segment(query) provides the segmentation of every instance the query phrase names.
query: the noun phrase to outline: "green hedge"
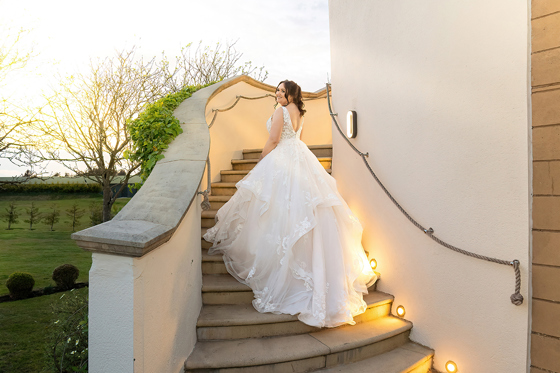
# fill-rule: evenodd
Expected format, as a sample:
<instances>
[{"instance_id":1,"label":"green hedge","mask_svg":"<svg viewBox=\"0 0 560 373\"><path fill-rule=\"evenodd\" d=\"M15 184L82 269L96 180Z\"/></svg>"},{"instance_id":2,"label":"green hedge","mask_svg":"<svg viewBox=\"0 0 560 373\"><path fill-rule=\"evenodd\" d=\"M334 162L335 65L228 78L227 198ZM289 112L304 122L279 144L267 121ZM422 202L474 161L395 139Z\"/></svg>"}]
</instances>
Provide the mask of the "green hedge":
<instances>
[{"instance_id":1,"label":"green hedge","mask_svg":"<svg viewBox=\"0 0 560 373\"><path fill-rule=\"evenodd\" d=\"M136 119L128 122L128 127L130 134L132 145L130 151L125 151L125 158L135 161L140 161L142 165L140 175L142 182L146 180L157 162L164 157L162 153L167 148L169 144L175 137L183 132L178 119L174 117L173 112L182 102L198 90L214 83L214 82L206 85L186 86L180 91L168 95L147 106L139 115ZM141 185L137 184L134 187L138 189Z\"/></svg>"},{"instance_id":2,"label":"green hedge","mask_svg":"<svg viewBox=\"0 0 560 373\"><path fill-rule=\"evenodd\" d=\"M90 184L61 184L57 183L49 184L22 184L4 185L0 191L1 194L18 194L41 193L76 193L85 194L100 193L102 190L101 185L92 183Z\"/></svg>"}]
</instances>

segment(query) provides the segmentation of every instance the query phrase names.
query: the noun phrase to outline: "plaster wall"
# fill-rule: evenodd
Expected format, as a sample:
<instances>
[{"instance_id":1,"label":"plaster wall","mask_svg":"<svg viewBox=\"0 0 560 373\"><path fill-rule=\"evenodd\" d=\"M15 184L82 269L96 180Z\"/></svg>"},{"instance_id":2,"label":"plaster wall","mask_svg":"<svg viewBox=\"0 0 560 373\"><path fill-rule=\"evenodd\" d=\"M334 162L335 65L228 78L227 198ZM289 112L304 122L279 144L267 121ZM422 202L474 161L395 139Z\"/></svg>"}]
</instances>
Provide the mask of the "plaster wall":
<instances>
[{"instance_id":1,"label":"plaster wall","mask_svg":"<svg viewBox=\"0 0 560 373\"><path fill-rule=\"evenodd\" d=\"M202 284L200 238L201 232L200 222L201 210L199 198L195 198L177 229L169 241L142 257L134 259L134 372L182 372L184 362L191 352L196 342L196 323L202 306L201 291Z\"/></svg>"},{"instance_id":2,"label":"plaster wall","mask_svg":"<svg viewBox=\"0 0 560 373\"><path fill-rule=\"evenodd\" d=\"M93 253L93 262L90 274L89 344L95 347L95 353L90 355L89 366L90 372L182 372L184 362L196 344L196 322L202 305L201 294L200 205L199 199L195 198L171 239L156 249L139 258Z\"/></svg>"},{"instance_id":3,"label":"plaster wall","mask_svg":"<svg viewBox=\"0 0 560 373\"><path fill-rule=\"evenodd\" d=\"M401 205L420 223L435 230L435 234L443 240L472 252L508 260L518 259L521 263L523 306L514 306L509 299L514 289L514 273L511 267L466 257L440 246L411 224L384 194L358 157L333 128L333 173L341 193L364 226L363 245L378 262L381 275L378 289L395 295L395 305L405 305L407 318L415 324L410 339L435 349L435 368L443 372L446 360L455 360L461 372L527 372L528 322L531 296L529 292L530 212L530 163L528 57L528 2L519 0L473 1L464 2L437 0L354 1L329 0L333 100L333 108L344 126L347 110L356 110L358 114L358 137L352 141L362 152L369 152L370 165Z\"/></svg>"},{"instance_id":4,"label":"plaster wall","mask_svg":"<svg viewBox=\"0 0 560 373\"><path fill-rule=\"evenodd\" d=\"M88 344L90 348L90 353L88 359L88 366L89 372L115 372L132 373L134 354L132 341L133 337L133 258L99 253L92 253L92 266L89 273L90 280L89 285L89 297ZM92 352L91 346L96 346Z\"/></svg>"},{"instance_id":5,"label":"plaster wall","mask_svg":"<svg viewBox=\"0 0 560 373\"><path fill-rule=\"evenodd\" d=\"M231 159L242 159L242 150L263 148L268 138L268 134L265 123L274 111L275 100L272 96L258 100L251 100L241 99L233 109L218 114L214 123L210 130L211 143L210 148L211 170L212 182L220 181L220 170L232 170ZM332 135L330 129L331 122L325 97L320 99L304 100L306 111L302 139L308 145L332 144ZM256 97L275 93L251 85L244 82L240 82L223 90L210 100L206 108L206 120L209 125L214 115L211 109L222 109L230 106L236 101L236 96L241 95L249 97ZM203 180L204 186L206 182L206 176Z\"/></svg>"}]
</instances>

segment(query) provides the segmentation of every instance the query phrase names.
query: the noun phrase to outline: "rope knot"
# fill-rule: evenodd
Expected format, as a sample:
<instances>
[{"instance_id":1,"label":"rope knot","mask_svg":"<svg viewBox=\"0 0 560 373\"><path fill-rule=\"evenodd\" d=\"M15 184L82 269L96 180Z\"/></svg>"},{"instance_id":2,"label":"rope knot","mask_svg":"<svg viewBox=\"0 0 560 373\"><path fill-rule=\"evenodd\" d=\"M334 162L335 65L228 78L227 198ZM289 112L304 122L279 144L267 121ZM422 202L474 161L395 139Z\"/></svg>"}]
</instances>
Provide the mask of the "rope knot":
<instances>
[{"instance_id":1,"label":"rope knot","mask_svg":"<svg viewBox=\"0 0 560 373\"><path fill-rule=\"evenodd\" d=\"M522 304L524 299L520 292L521 279L520 270L519 268L520 264L519 260L515 259L511 263L514 269L515 275L515 293L511 295L510 300L511 298L511 301L514 305L518 306Z\"/></svg>"},{"instance_id":2,"label":"rope knot","mask_svg":"<svg viewBox=\"0 0 560 373\"><path fill-rule=\"evenodd\" d=\"M513 293L510 298L512 303L517 306L523 304L524 299L522 295L518 293Z\"/></svg>"},{"instance_id":3,"label":"rope knot","mask_svg":"<svg viewBox=\"0 0 560 373\"><path fill-rule=\"evenodd\" d=\"M202 202L201 205L202 210L206 211L211 209L211 205L209 201L209 193L208 189L204 190L206 191L200 192L203 196L204 197Z\"/></svg>"}]
</instances>

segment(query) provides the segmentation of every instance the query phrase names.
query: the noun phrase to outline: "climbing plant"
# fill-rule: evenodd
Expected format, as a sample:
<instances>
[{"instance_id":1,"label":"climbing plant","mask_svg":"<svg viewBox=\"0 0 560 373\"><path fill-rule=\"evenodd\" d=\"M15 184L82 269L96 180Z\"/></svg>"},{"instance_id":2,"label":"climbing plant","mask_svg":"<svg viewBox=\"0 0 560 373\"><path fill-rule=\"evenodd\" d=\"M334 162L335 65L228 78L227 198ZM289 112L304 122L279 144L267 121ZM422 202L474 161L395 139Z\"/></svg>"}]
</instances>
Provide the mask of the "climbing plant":
<instances>
[{"instance_id":1,"label":"climbing plant","mask_svg":"<svg viewBox=\"0 0 560 373\"><path fill-rule=\"evenodd\" d=\"M131 150L125 152L124 157L132 161L141 161L141 169L140 176L143 182L147 179L157 162L164 158L163 152L174 138L183 132L180 126L179 120L173 116L173 112L178 106L182 102L198 90L212 84L202 85L187 86L177 92L168 95L150 104L140 113L136 119L130 120L127 124L132 144ZM141 186L137 183L134 187L138 189Z\"/></svg>"}]
</instances>

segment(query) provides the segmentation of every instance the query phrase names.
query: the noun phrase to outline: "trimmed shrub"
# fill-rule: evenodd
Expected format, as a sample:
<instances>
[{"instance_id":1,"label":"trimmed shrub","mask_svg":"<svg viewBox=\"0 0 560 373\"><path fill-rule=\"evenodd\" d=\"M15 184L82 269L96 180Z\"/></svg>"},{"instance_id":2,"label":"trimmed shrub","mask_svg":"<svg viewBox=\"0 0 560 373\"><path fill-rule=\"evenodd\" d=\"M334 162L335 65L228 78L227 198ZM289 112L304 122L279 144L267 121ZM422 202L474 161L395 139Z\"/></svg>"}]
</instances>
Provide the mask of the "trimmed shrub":
<instances>
[{"instance_id":1,"label":"trimmed shrub","mask_svg":"<svg viewBox=\"0 0 560 373\"><path fill-rule=\"evenodd\" d=\"M9 277L6 283L6 285L9 291L10 295L13 299L21 299L26 298L30 295L34 285L35 281L32 275L28 273L20 272L13 272Z\"/></svg>"},{"instance_id":2,"label":"trimmed shrub","mask_svg":"<svg viewBox=\"0 0 560 373\"><path fill-rule=\"evenodd\" d=\"M60 289L70 289L74 286L75 282L79 276L79 269L73 265L69 264L64 264L59 266L53 271L52 278Z\"/></svg>"}]
</instances>

